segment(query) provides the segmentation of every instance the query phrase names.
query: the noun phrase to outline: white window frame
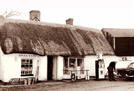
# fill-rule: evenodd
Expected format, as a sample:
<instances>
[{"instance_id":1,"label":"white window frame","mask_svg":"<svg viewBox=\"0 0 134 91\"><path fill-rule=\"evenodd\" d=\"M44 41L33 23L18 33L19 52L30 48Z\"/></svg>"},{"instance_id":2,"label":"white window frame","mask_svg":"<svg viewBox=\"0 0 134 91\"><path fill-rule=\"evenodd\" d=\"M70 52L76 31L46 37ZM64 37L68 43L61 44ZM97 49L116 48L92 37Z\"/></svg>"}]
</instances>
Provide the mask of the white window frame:
<instances>
[{"instance_id":1,"label":"white window frame","mask_svg":"<svg viewBox=\"0 0 134 91\"><path fill-rule=\"evenodd\" d=\"M84 74L84 58L81 57L79 58L79 57L77 58L77 57L66 57L64 58L64 62L63 62L64 64L63 65L64 66L63 69L64 71L63 74L70 74L70 71L73 71L74 70L74 71L77 71L77 67L83 68L79 70L83 70L83 71L80 72L82 74ZM70 59L75 59L75 64L74 64L74 67L70 67ZM82 60L82 63L81 66L78 66L78 61L80 59ZM67 61L67 64L65 65L65 61ZM71 70L70 70L71 69Z\"/></svg>"},{"instance_id":2,"label":"white window frame","mask_svg":"<svg viewBox=\"0 0 134 91\"><path fill-rule=\"evenodd\" d=\"M21 76L33 76L32 69L33 71L33 59L27 58L22 58L21 61Z\"/></svg>"}]
</instances>

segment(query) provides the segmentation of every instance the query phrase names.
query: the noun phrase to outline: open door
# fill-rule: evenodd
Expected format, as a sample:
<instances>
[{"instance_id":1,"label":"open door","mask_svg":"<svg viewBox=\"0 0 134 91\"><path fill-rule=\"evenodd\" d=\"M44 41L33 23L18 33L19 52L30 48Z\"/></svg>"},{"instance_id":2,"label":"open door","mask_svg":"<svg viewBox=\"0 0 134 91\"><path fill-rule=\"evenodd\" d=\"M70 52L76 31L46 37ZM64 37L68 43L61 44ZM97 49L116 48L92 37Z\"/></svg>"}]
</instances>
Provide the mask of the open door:
<instances>
[{"instance_id":1,"label":"open door","mask_svg":"<svg viewBox=\"0 0 134 91\"><path fill-rule=\"evenodd\" d=\"M53 67L53 56L48 56L48 75L47 73L48 80L52 80Z\"/></svg>"}]
</instances>

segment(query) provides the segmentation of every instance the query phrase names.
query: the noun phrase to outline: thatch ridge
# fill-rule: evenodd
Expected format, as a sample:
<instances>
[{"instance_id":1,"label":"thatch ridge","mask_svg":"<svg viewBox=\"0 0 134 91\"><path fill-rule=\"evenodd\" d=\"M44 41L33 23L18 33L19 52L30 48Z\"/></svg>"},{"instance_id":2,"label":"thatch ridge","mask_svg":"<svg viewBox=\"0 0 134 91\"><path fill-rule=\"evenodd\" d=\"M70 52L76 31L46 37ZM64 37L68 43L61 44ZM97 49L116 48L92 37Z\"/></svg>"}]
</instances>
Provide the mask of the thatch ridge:
<instances>
[{"instance_id":1,"label":"thatch ridge","mask_svg":"<svg viewBox=\"0 0 134 91\"><path fill-rule=\"evenodd\" d=\"M71 56L69 55L76 56L95 55L100 52L101 52L105 55L113 55L114 53L111 47L106 40L101 32L102 31L97 30L97 29L81 27L80 26L76 26L61 24L48 23L31 21L17 20L12 20L8 19L10 20L5 20L4 22L0 24L1 25L0 30L0 44L4 53L32 53L40 55L58 55Z\"/></svg>"}]
</instances>

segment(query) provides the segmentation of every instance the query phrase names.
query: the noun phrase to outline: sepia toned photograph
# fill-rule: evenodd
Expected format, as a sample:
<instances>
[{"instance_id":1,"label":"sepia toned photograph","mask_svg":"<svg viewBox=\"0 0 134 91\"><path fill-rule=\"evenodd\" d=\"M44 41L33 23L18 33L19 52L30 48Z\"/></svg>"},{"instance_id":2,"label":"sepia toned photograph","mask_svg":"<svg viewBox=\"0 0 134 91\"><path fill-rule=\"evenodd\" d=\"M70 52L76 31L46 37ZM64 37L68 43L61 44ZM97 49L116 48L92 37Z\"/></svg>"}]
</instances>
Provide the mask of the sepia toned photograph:
<instances>
[{"instance_id":1,"label":"sepia toned photograph","mask_svg":"<svg viewBox=\"0 0 134 91\"><path fill-rule=\"evenodd\" d=\"M134 91L134 9L133 0L20 0L1 0L0 5L0 91Z\"/></svg>"}]
</instances>

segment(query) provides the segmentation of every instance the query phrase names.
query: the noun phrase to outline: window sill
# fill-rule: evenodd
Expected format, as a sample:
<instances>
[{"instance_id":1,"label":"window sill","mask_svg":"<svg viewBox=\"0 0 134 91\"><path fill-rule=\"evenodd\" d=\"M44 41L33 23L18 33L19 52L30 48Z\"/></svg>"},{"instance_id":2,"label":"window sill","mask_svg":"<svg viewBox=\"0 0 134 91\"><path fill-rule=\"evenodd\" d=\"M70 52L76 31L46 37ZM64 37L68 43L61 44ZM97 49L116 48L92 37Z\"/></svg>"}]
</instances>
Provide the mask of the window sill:
<instances>
[{"instance_id":1,"label":"window sill","mask_svg":"<svg viewBox=\"0 0 134 91\"><path fill-rule=\"evenodd\" d=\"M33 74L28 74L30 75L20 75L23 76L33 76Z\"/></svg>"}]
</instances>

